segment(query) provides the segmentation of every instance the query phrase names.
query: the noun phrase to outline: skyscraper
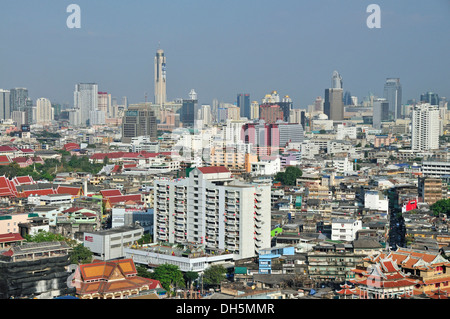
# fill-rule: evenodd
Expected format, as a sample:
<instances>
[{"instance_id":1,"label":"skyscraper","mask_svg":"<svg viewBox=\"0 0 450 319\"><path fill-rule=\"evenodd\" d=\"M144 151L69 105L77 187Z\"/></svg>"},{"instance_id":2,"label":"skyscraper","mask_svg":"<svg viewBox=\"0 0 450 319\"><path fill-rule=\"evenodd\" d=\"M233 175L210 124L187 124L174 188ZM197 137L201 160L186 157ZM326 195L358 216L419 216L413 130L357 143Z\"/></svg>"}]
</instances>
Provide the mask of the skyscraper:
<instances>
[{"instance_id":1,"label":"skyscraper","mask_svg":"<svg viewBox=\"0 0 450 319\"><path fill-rule=\"evenodd\" d=\"M343 90L339 88L330 88L325 90L324 113L328 116L328 120L339 121L344 119L344 111L343 94Z\"/></svg>"},{"instance_id":2,"label":"skyscraper","mask_svg":"<svg viewBox=\"0 0 450 319\"><path fill-rule=\"evenodd\" d=\"M429 103L423 103L415 106L412 113L412 138L411 149L417 151L427 151L437 149L439 148L439 134L441 125L439 115L439 110L437 106L430 105Z\"/></svg>"},{"instance_id":3,"label":"skyscraper","mask_svg":"<svg viewBox=\"0 0 450 319\"><path fill-rule=\"evenodd\" d=\"M10 92L11 91L7 90L0 89L0 119L9 119L11 115L10 100Z\"/></svg>"},{"instance_id":4,"label":"skyscraper","mask_svg":"<svg viewBox=\"0 0 450 319\"><path fill-rule=\"evenodd\" d=\"M25 111L25 110L27 106L28 93L28 89L24 88L14 88L10 90L10 102L11 112L14 111Z\"/></svg>"},{"instance_id":5,"label":"skyscraper","mask_svg":"<svg viewBox=\"0 0 450 319\"><path fill-rule=\"evenodd\" d=\"M387 78L384 87L384 97L389 103L389 108L390 118L395 120L401 118L402 114L401 115L402 103L402 87L399 78Z\"/></svg>"},{"instance_id":6,"label":"skyscraper","mask_svg":"<svg viewBox=\"0 0 450 319\"><path fill-rule=\"evenodd\" d=\"M197 93L192 89L189 94L189 98L187 99L183 99L182 104L182 106L180 110L180 120L183 124L184 127L190 126L194 125L194 124L198 110L198 102Z\"/></svg>"},{"instance_id":7,"label":"skyscraper","mask_svg":"<svg viewBox=\"0 0 450 319\"><path fill-rule=\"evenodd\" d=\"M439 105L440 100L438 94L431 92L427 92L423 94L421 94L420 98L420 102L424 103L428 103L432 105Z\"/></svg>"},{"instance_id":8,"label":"skyscraper","mask_svg":"<svg viewBox=\"0 0 450 319\"><path fill-rule=\"evenodd\" d=\"M75 85L74 100L74 107L80 114L81 125L85 125L90 124L91 112L98 112L98 85L95 83L81 83Z\"/></svg>"},{"instance_id":9,"label":"skyscraper","mask_svg":"<svg viewBox=\"0 0 450 319\"><path fill-rule=\"evenodd\" d=\"M157 128L156 117L154 112L150 106L130 106L125 112L122 123L122 142L129 143L133 137L145 136L150 138L153 142L157 137Z\"/></svg>"},{"instance_id":10,"label":"skyscraper","mask_svg":"<svg viewBox=\"0 0 450 319\"><path fill-rule=\"evenodd\" d=\"M155 86L154 91L155 98L154 99L154 103L161 106L165 104L167 99L166 94L166 58L163 50L159 49L156 51L154 71L155 72L154 83Z\"/></svg>"},{"instance_id":11,"label":"skyscraper","mask_svg":"<svg viewBox=\"0 0 450 319\"><path fill-rule=\"evenodd\" d=\"M336 71L334 71L332 75L332 83L331 88L336 89L343 89L343 83L341 75Z\"/></svg>"},{"instance_id":12,"label":"skyscraper","mask_svg":"<svg viewBox=\"0 0 450 319\"><path fill-rule=\"evenodd\" d=\"M381 125L383 121L385 121L389 120L389 102L385 99L378 98L380 99L375 99L373 103L373 127L378 129L381 128Z\"/></svg>"},{"instance_id":13,"label":"skyscraper","mask_svg":"<svg viewBox=\"0 0 450 319\"><path fill-rule=\"evenodd\" d=\"M248 119L252 118L251 117L251 110L250 105L251 107L250 100L250 96L251 95L242 93L237 95L237 107L241 108L240 109L240 117L245 117Z\"/></svg>"},{"instance_id":14,"label":"skyscraper","mask_svg":"<svg viewBox=\"0 0 450 319\"><path fill-rule=\"evenodd\" d=\"M343 90L343 85L342 78L338 72L334 71L332 75L331 88L325 90L324 109L324 113L328 116L328 120L339 121L344 119L344 113Z\"/></svg>"},{"instance_id":15,"label":"skyscraper","mask_svg":"<svg viewBox=\"0 0 450 319\"><path fill-rule=\"evenodd\" d=\"M187 178L175 180L155 180L154 187L154 198L163 199L155 201L154 228L154 242L167 242L179 244L193 243L204 246L208 250L225 250L236 255L236 259L255 257L260 249L270 246L270 184L248 184L234 179L230 171L224 167L197 167L192 170Z\"/></svg>"},{"instance_id":16,"label":"skyscraper","mask_svg":"<svg viewBox=\"0 0 450 319\"><path fill-rule=\"evenodd\" d=\"M54 118L54 111L51 104L50 100L46 98L38 98L36 102L36 124L46 125L51 124Z\"/></svg>"}]
</instances>

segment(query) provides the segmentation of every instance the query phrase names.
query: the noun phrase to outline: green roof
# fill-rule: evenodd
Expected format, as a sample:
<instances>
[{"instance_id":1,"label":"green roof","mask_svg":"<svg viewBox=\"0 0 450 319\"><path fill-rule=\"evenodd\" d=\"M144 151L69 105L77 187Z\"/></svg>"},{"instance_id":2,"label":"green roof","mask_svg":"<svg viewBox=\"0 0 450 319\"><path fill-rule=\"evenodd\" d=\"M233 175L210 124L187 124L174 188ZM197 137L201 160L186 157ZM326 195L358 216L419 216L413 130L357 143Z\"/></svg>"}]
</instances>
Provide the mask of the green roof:
<instances>
[{"instance_id":1,"label":"green roof","mask_svg":"<svg viewBox=\"0 0 450 319\"><path fill-rule=\"evenodd\" d=\"M235 267L234 272L236 274L247 274L247 267Z\"/></svg>"}]
</instances>

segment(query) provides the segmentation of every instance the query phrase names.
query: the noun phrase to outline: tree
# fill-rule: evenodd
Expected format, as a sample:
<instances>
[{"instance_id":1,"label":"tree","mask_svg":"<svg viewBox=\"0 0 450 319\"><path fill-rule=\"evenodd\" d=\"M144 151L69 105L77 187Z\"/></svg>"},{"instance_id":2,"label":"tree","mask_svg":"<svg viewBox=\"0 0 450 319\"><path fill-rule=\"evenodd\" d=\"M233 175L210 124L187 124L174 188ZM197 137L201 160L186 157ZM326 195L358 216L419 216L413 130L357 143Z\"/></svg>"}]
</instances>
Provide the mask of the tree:
<instances>
[{"instance_id":1,"label":"tree","mask_svg":"<svg viewBox=\"0 0 450 319\"><path fill-rule=\"evenodd\" d=\"M165 290L170 291L171 288L185 285L183 275L178 266L168 264L164 264L155 268L152 274L152 279L160 281L161 284Z\"/></svg>"},{"instance_id":2,"label":"tree","mask_svg":"<svg viewBox=\"0 0 450 319\"><path fill-rule=\"evenodd\" d=\"M184 278L186 283L186 288L190 288L192 287L192 283L199 277L197 272L189 271L184 274Z\"/></svg>"},{"instance_id":3,"label":"tree","mask_svg":"<svg viewBox=\"0 0 450 319\"><path fill-rule=\"evenodd\" d=\"M49 232L43 231L41 231L33 235L25 235L25 238L27 242L44 242L63 241L69 241L69 239L65 237L60 234L56 234Z\"/></svg>"},{"instance_id":4,"label":"tree","mask_svg":"<svg viewBox=\"0 0 450 319\"><path fill-rule=\"evenodd\" d=\"M86 247L82 244L78 244L78 245L74 247L72 251L69 254L70 260L72 264L84 264L92 262L93 253L90 249Z\"/></svg>"},{"instance_id":5,"label":"tree","mask_svg":"<svg viewBox=\"0 0 450 319\"><path fill-rule=\"evenodd\" d=\"M302 176L302 172L298 167L292 166L288 166L284 172L280 172L276 174L275 179L275 180L280 182L284 185L292 186L296 185L296 179Z\"/></svg>"},{"instance_id":6,"label":"tree","mask_svg":"<svg viewBox=\"0 0 450 319\"><path fill-rule=\"evenodd\" d=\"M137 274L140 277L152 279L152 275L148 270L146 266L137 264L136 266Z\"/></svg>"},{"instance_id":7,"label":"tree","mask_svg":"<svg viewBox=\"0 0 450 319\"><path fill-rule=\"evenodd\" d=\"M450 214L450 198L446 198L448 199L443 199L436 202L430 206L431 211L432 211L435 216L439 216L441 214L446 214L448 217Z\"/></svg>"},{"instance_id":8,"label":"tree","mask_svg":"<svg viewBox=\"0 0 450 319\"><path fill-rule=\"evenodd\" d=\"M221 265L213 265L209 267L204 271L203 280L203 282L208 285L214 286L219 285L225 278L226 280L226 275L227 271L225 267Z\"/></svg>"}]
</instances>

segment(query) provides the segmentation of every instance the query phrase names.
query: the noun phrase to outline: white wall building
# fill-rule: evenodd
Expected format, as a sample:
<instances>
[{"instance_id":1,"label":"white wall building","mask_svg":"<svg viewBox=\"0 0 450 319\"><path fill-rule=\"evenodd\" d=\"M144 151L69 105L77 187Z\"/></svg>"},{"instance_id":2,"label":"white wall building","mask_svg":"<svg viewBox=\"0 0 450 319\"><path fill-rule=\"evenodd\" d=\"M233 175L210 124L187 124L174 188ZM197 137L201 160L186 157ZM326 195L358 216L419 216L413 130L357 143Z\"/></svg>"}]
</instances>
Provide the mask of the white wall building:
<instances>
[{"instance_id":1,"label":"white wall building","mask_svg":"<svg viewBox=\"0 0 450 319\"><path fill-rule=\"evenodd\" d=\"M432 106L427 103L423 103L425 104L416 105L412 113L412 137L411 150L419 151L439 149L439 135L441 123L440 119L439 110L436 106Z\"/></svg>"},{"instance_id":2,"label":"white wall building","mask_svg":"<svg viewBox=\"0 0 450 319\"><path fill-rule=\"evenodd\" d=\"M388 205L389 203L387 197L382 194L381 192L377 191L367 191L364 196L364 207L367 209L388 212Z\"/></svg>"},{"instance_id":3,"label":"white wall building","mask_svg":"<svg viewBox=\"0 0 450 319\"><path fill-rule=\"evenodd\" d=\"M357 231L362 229L362 220L346 219L336 218L338 219L332 219L332 229L331 240L344 241L352 241L356 239L356 235Z\"/></svg>"},{"instance_id":4,"label":"white wall building","mask_svg":"<svg viewBox=\"0 0 450 319\"><path fill-rule=\"evenodd\" d=\"M52 107L50 100L46 98L38 98L36 102L36 116L35 120L36 124L42 125L51 124L54 118L54 110Z\"/></svg>"},{"instance_id":5,"label":"white wall building","mask_svg":"<svg viewBox=\"0 0 450 319\"><path fill-rule=\"evenodd\" d=\"M84 237L83 244L92 251L94 258L106 261L107 260L117 259L125 257L125 248L132 245L143 236L144 228L137 226L125 226L112 229L102 230L94 232L85 232Z\"/></svg>"},{"instance_id":6,"label":"white wall building","mask_svg":"<svg viewBox=\"0 0 450 319\"><path fill-rule=\"evenodd\" d=\"M191 171L188 178L177 180L155 180L154 195L154 242L184 243L193 243L202 245L208 250L226 250L235 255L237 259L256 256L259 248L270 246L270 220L271 216L270 201L270 184L246 184L233 179L229 170L224 167L199 167Z\"/></svg>"}]
</instances>

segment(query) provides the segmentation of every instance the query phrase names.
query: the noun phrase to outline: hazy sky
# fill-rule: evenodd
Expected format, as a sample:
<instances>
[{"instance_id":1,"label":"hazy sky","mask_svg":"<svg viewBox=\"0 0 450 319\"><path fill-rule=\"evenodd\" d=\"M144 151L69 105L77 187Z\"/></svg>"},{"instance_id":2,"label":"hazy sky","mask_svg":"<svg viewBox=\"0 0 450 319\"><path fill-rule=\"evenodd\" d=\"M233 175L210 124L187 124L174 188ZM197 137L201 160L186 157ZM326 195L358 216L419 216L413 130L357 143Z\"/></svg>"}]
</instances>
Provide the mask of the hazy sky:
<instances>
[{"instance_id":1,"label":"hazy sky","mask_svg":"<svg viewBox=\"0 0 450 319\"><path fill-rule=\"evenodd\" d=\"M282 95L290 95L296 107L305 107L331 85L331 74L335 69L343 76L344 89L361 99L370 92L381 97L386 77L399 77L403 87L403 101L413 98L418 99L423 92L432 91L450 99L450 0L277 0L189 0L130 0L126 1L104 0L0 0L0 88L27 87L32 98L46 97L55 102L72 104L75 83L94 82L99 83L99 90L108 92L119 99L126 95L130 103L143 102L147 92L149 101L153 101L154 56L159 42L167 57L167 93L169 99L187 98L191 88L197 91L200 103L209 104L214 97L221 101L233 103L240 92L250 93L251 99L261 101L265 94L276 90ZM69 29L65 23L69 15L65 9L73 2L81 7L81 29ZM366 12L367 5L377 3L381 9L381 29L369 29L365 23L370 14Z\"/></svg>"}]
</instances>

